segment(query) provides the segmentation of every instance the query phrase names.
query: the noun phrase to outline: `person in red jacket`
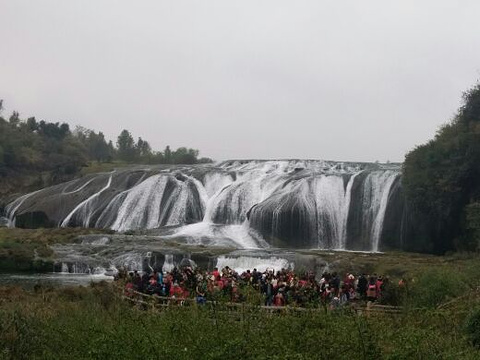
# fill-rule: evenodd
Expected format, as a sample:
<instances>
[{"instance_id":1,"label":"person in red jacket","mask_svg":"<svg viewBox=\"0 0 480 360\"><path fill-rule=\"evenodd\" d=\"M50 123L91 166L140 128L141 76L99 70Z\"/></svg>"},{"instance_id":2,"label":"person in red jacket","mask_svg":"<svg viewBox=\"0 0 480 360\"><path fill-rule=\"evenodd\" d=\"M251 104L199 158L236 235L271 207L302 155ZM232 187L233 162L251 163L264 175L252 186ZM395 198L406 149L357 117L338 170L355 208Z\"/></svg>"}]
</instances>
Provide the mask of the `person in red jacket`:
<instances>
[{"instance_id":1,"label":"person in red jacket","mask_svg":"<svg viewBox=\"0 0 480 360\"><path fill-rule=\"evenodd\" d=\"M178 299L183 299L184 297L184 292L183 290L178 283L179 282L175 282L173 286L170 291L170 295L175 298Z\"/></svg>"},{"instance_id":2,"label":"person in red jacket","mask_svg":"<svg viewBox=\"0 0 480 360\"><path fill-rule=\"evenodd\" d=\"M285 306L285 298L283 294L283 288L280 288L274 298L274 306Z\"/></svg>"},{"instance_id":3,"label":"person in red jacket","mask_svg":"<svg viewBox=\"0 0 480 360\"><path fill-rule=\"evenodd\" d=\"M219 280L220 278L220 272L219 272L217 267L215 267L212 273L212 275L216 278L214 279Z\"/></svg>"}]
</instances>

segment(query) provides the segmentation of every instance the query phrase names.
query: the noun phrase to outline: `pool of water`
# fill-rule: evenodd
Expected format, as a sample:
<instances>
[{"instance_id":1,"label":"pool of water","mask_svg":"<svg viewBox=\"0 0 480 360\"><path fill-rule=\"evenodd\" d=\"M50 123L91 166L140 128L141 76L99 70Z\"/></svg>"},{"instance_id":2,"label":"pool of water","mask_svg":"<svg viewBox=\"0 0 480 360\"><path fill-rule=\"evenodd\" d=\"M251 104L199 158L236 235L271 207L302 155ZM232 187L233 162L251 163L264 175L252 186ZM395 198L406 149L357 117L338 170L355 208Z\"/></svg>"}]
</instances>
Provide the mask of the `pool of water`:
<instances>
[{"instance_id":1,"label":"pool of water","mask_svg":"<svg viewBox=\"0 0 480 360\"><path fill-rule=\"evenodd\" d=\"M93 282L108 281L113 281L113 276L85 274L57 273L47 273L23 274L17 273L15 274L0 274L0 286L13 285L22 287L27 289L31 289L36 285L60 287L69 286L79 286L77 285L88 286Z\"/></svg>"}]
</instances>

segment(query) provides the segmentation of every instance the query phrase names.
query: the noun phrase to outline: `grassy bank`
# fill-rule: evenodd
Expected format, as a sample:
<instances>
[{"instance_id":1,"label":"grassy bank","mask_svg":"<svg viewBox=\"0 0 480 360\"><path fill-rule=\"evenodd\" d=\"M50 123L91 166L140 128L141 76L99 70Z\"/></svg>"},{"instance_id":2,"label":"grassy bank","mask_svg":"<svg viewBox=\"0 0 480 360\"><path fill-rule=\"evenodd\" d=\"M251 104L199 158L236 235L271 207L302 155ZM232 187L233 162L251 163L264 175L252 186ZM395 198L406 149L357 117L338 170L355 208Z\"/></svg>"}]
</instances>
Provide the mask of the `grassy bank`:
<instances>
[{"instance_id":1,"label":"grassy bank","mask_svg":"<svg viewBox=\"0 0 480 360\"><path fill-rule=\"evenodd\" d=\"M49 245L56 244L62 244L74 242L77 237L82 235L105 232L96 229L74 228L33 229L0 228L0 272L39 271L51 271L54 259L54 255Z\"/></svg>"},{"instance_id":2,"label":"grassy bank","mask_svg":"<svg viewBox=\"0 0 480 360\"><path fill-rule=\"evenodd\" d=\"M400 253L365 255L360 254L319 252L319 256L337 262L339 268L349 266L353 269L369 268L371 272L391 274L391 286L385 291L404 309L398 314L373 313L369 316L359 315L348 308L337 311L327 311L317 303L314 309L298 312L273 313L249 306L233 312L221 305L215 307L177 306L154 310L150 307L142 309L120 299L118 290L108 284L58 289L37 287L32 293L16 287L0 287L0 359L149 359L153 358L180 359L479 359L480 352L475 345L480 345L480 260L475 254L460 254L442 257ZM91 231L83 229L11 230L0 230L2 244L6 236L28 247L74 241L77 236ZM400 276L408 279L408 285L402 291L396 283ZM256 294L247 300L248 304L260 303Z\"/></svg>"},{"instance_id":3,"label":"grassy bank","mask_svg":"<svg viewBox=\"0 0 480 360\"><path fill-rule=\"evenodd\" d=\"M406 310L400 315L375 314L368 317L360 316L351 311L329 312L321 310L281 314L273 314L257 309L234 312L223 311L223 307L173 307L159 311L139 309L119 300L111 286L100 284L88 288L38 289L34 294L15 288L0 288L0 337L1 359L154 359L390 359L478 359L480 353L473 345L466 325L471 318L472 309L479 305L476 295L460 298L455 306L439 309L428 307L421 310Z\"/></svg>"}]
</instances>

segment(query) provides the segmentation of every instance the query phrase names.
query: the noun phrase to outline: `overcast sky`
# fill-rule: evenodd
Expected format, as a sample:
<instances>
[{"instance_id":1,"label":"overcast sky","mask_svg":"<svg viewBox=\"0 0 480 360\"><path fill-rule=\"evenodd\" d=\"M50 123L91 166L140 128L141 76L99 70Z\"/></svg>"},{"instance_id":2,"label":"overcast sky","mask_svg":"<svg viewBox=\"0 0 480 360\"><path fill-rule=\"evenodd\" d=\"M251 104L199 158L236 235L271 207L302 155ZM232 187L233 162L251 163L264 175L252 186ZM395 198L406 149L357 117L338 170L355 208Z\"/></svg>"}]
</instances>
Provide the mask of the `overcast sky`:
<instances>
[{"instance_id":1,"label":"overcast sky","mask_svg":"<svg viewBox=\"0 0 480 360\"><path fill-rule=\"evenodd\" d=\"M461 102L461 94L480 78L480 1L404 0L279 1L175 0L165 1L81 0L0 0L0 99L4 99L4 116L17 109L24 118L32 116L54 122L62 121L104 132L113 141L123 128L149 141L153 148L188 146L200 149L201 155L220 160L232 158L308 158L361 161L402 161L407 151L431 138L440 125L452 118Z\"/></svg>"}]
</instances>

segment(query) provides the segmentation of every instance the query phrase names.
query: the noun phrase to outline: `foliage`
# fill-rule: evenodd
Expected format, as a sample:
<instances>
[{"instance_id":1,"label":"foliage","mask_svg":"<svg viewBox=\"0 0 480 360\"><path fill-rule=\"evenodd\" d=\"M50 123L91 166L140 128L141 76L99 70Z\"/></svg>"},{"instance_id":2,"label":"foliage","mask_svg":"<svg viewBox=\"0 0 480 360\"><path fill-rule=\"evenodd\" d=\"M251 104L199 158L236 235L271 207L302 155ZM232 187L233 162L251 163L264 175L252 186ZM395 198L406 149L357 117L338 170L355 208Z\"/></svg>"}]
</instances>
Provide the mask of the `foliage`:
<instances>
[{"instance_id":1,"label":"foliage","mask_svg":"<svg viewBox=\"0 0 480 360\"><path fill-rule=\"evenodd\" d=\"M471 343L478 348L480 348L480 308L477 307L470 313L465 322L465 329Z\"/></svg>"},{"instance_id":2,"label":"foliage","mask_svg":"<svg viewBox=\"0 0 480 360\"><path fill-rule=\"evenodd\" d=\"M109 163L113 162L127 164L135 163L150 164L191 164L213 162L208 158L199 158L199 151L191 148L182 147L172 151L168 145L164 152L152 150L149 142L139 137L136 143L131 133L127 130L122 130L117 139L115 147L111 141L107 141L103 133L80 127L72 131L67 123L51 123L43 120L38 121L33 117L22 120L18 112L13 112L11 116L7 119L0 116L0 193L8 193L12 191L29 190L70 180L80 174L83 168L88 167L92 162L99 163ZM0 100L0 114L4 103Z\"/></svg>"},{"instance_id":3,"label":"foliage","mask_svg":"<svg viewBox=\"0 0 480 360\"><path fill-rule=\"evenodd\" d=\"M465 226L467 245L469 249L477 251L480 250L480 202L474 202L469 204L465 208L466 220Z\"/></svg>"},{"instance_id":4,"label":"foliage","mask_svg":"<svg viewBox=\"0 0 480 360\"><path fill-rule=\"evenodd\" d=\"M477 236L475 231L468 231L468 224L465 220L467 206L480 200L480 83L464 94L464 104L454 119L439 130L434 139L423 145L417 147L405 156L403 183L408 203L412 205L412 210L417 216L417 228L422 230L422 234L413 234L418 236L427 238L434 251L441 253L448 250L468 250L472 244L476 249L477 241L471 238Z\"/></svg>"},{"instance_id":5,"label":"foliage","mask_svg":"<svg viewBox=\"0 0 480 360\"><path fill-rule=\"evenodd\" d=\"M457 358L472 359L478 358L478 351L461 336L461 322L443 321L439 313L423 313L420 319L417 313L406 313L395 317L379 314L369 317L359 316L352 312L307 311L303 312L266 312L257 308L245 308L233 313L220 305L201 307L197 306L171 307L156 312L149 308L140 309L118 299L114 289L106 284L97 284L87 288L50 289L38 287L35 294L13 288L0 288L0 347L3 351L0 357L20 359L36 358L79 359L87 358L102 359L149 359L154 358L187 359L365 359Z\"/></svg>"},{"instance_id":6,"label":"foliage","mask_svg":"<svg viewBox=\"0 0 480 360\"><path fill-rule=\"evenodd\" d=\"M123 130L118 137L117 142L118 156L120 160L131 161L135 158L136 154L136 150L134 140L132 136L129 131Z\"/></svg>"},{"instance_id":7,"label":"foliage","mask_svg":"<svg viewBox=\"0 0 480 360\"><path fill-rule=\"evenodd\" d=\"M459 296L462 296L468 289L468 281L466 277L463 273L449 269L432 269L420 274L410 286L409 290L408 305L415 307L434 308L447 301Z\"/></svg>"}]
</instances>

